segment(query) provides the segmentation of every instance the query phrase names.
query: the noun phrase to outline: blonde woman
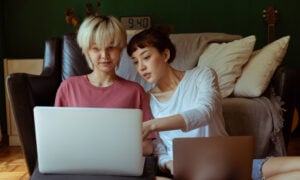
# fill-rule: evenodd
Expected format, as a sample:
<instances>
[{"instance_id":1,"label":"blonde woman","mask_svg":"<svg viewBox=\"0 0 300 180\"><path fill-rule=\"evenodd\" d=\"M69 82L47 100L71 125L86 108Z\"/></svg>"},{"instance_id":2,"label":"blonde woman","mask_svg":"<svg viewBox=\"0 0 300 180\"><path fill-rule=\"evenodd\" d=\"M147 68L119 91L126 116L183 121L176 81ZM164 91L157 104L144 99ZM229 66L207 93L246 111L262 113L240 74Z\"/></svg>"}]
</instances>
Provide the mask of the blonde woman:
<instances>
[{"instance_id":1,"label":"blonde woman","mask_svg":"<svg viewBox=\"0 0 300 180\"><path fill-rule=\"evenodd\" d=\"M120 108L137 108L143 110L143 117L144 121L148 120L152 117L148 98L142 87L138 84L124 79L116 75L115 69L118 67L120 60L120 55L122 50L126 45L126 32L119 20L112 16L90 16L85 19L80 26L77 36L77 40L78 44L86 58L88 64L92 71L90 74L70 77L62 82L57 92L55 102L55 106L82 107ZM152 153L152 145L150 139L154 137L153 133L144 140L144 155L148 155Z\"/></svg>"}]
</instances>

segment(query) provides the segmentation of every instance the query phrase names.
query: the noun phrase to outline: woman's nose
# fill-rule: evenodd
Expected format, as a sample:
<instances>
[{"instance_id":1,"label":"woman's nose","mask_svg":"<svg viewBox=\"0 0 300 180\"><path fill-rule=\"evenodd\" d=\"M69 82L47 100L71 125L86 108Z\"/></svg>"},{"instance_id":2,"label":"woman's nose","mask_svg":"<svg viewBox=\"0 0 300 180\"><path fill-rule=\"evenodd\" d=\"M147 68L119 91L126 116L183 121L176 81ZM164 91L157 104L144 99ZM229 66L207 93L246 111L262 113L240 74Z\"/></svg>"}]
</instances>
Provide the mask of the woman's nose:
<instances>
[{"instance_id":1,"label":"woman's nose","mask_svg":"<svg viewBox=\"0 0 300 180\"><path fill-rule=\"evenodd\" d=\"M146 68L145 64L141 62L141 63L138 64L138 69L141 71L145 70Z\"/></svg>"},{"instance_id":2,"label":"woman's nose","mask_svg":"<svg viewBox=\"0 0 300 180\"><path fill-rule=\"evenodd\" d=\"M108 59L109 55L109 53L105 50L101 50L100 53L100 57L103 59Z\"/></svg>"}]
</instances>

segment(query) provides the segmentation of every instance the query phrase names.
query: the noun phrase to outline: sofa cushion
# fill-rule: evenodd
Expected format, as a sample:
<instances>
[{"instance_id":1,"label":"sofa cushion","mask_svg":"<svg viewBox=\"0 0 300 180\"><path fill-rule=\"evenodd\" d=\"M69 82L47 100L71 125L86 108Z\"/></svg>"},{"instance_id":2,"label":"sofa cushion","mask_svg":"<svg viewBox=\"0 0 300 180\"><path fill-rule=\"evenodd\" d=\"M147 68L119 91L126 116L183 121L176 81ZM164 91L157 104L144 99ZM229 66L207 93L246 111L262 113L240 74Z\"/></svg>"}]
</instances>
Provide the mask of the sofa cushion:
<instances>
[{"instance_id":1,"label":"sofa cushion","mask_svg":"<svg viewBox=\"0 0 300 180\"><path fill-rule=\"evenodd\" d=\"M286 53L290 36L285 36L267 45L261 49L254 52L251 56L248 62L245 66L241 75L238 79L234 89L234 96L247 97L257 97L261 96L268 86L273 75L275 71L278 66L282 61Z\"/></svg>"},{"instance_id":2,"label":"sofa cushion","mask_svg":"<svg viewBox=\"0 0 300 180\"><path fill-rule=\"evenodd\" d=\"M242 37L243 36L223 33L183 33L179 34L171 34L170 37L171 41L172 41L176 48L176 56L174 60L171 64L172 67L179 70L186 70L191 69L197 66L198 61L199 57L205 50L209 44L213 43L217 43L230 42L234 40L241 39Z\"/></svg>"},{"instance_id":3,"label":"sofa cushion","mask_svg":"<svg viewBox=\"0 0 300 180\"><path fill-rule=\"evenodd\" d=\"M279 156L286 155L284 140L280 131L283 125L283 119L280 114L280 110L277 109L280 103L279 99L273 98L270 99L266 97L262 96L260 97L254 98L232 97L224 98L222 104L226 130L230 136L244 136L249 135L254 136L255 140L254 158L263 158L267 156Z\"/></svg>"},{"instance_id":4,"label":"sofa cushion","mask_svg":"<svg viewBox=\"0 0 300 180\"><path fill-rule=\"evenodd\" d=\"M91 70L88 65L86 60L76 40L76 34L74 33L68 33L63 36L62 49L62 58L61 67L62 65L61 72L62 70L61 75L62 80L64 80L72 76L81 75L87 74L91 72Z\"/></svg>"},{"instance_id":5,"label":"sofa cushion","mask_svg":"<svg viewBox=\"0 0 300 180\"><path fill-rule=\"evenodd\" d=\"M241 75L242 71L242 67L248 60L251 54L255 44L256 40L255 36L253 35L241 39L226 43L213 43L209 45L201 55L198 61L198 66L207 66L214 69L218 75L218 79L221 93L223 97L229 96L233 91L237 78Z\"/></svg>"}]
</instances>

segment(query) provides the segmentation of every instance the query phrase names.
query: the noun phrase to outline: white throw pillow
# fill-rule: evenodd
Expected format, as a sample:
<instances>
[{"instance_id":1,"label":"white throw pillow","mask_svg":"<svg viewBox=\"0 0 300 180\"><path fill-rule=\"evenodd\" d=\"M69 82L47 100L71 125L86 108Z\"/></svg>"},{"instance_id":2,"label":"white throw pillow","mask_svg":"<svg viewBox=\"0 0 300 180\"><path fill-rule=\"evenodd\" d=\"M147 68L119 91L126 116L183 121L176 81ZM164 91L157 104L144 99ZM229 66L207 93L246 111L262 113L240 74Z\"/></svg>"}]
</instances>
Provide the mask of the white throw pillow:
<instances>
[{"instance_id":1,"label":"white throw pillow","mask_svg":"<svg viewBox=\"0 0 300 180\"><path fill-rule=\"evenodd\" d=\"M228 96L232 93L235 86L236 79L241 75L243 65L247 62L253 50L256 40L255 36L251 35L241 39L226 43L214 43L210 44L200 56L198 62L198 66L207 66L215 70L217 74L221 93L223 98Z\"/></svg>"},{"instance_id":2,"label":"white throw pillow","mask_svg":"<svg viewBox=\"0 0 300 180\"><path fill-rule=\"evenodd\" d=\"M173 44L175 45L176 49L176 56L174 60L170 65L176 69L179 70L186 70L194 68L198 64L199 58L200 56L207 47L209 45L212 43L219 43L230 42L234 40L240 39L243 37L239 35L220 33L204 32L206 33L188 33L170 34L170 38Z\"/></svg>"},{"instance_id":3,"label":"white throw pillow","mask_svg":"<svg viewBox=\"0 0 300 180\"><path fill-rule=\"evenodd\" d=\"M234 96L247 97L257 97L261 96L268 86L273 75L276 69L282 61L286 53L288 46L290 36L285 36L267 45L261 49L254 52L251 56L248 62L243 69L242 75L239 78L234 89Z\"/></svg>"}]
</instances>

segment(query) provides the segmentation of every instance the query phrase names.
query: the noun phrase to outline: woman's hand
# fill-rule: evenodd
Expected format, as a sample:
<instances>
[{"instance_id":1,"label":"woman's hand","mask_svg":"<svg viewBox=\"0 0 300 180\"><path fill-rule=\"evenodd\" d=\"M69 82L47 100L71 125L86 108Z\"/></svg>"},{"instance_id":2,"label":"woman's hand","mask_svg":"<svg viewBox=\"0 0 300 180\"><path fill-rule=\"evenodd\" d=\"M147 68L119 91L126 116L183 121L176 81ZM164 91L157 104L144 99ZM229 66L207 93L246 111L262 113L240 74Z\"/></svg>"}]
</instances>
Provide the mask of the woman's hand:
<instances>
[{"instance_id":1,"label":"woman's hand","mask_svg":"<svg viewBox=\"0 0 300 180\"><path fill-rule=\"evenodd\" d=\"M144 140L147 139L148 135L156 130L156 124L155 126L156 120L152 120L154 119L143 122L143 129L142 127L143 133L143 138Z\"/></svg>"},{"instance_id":2,"label":"woman's hand","mask_svg":"<svg viewBox=\"0 0 300 180\"><path fill-rule=\"evenodd\" d=\"M142 143L143 149L143 155L146 156L152 155L154 150L152 143L152 140L146 139L144 140L143 141L143 145Z\"/></svg>"},{"instance_id":3,"label":"woman's hand","mask_svg":"<svg viewBox=\"0 0 300 180\"><path fill-rule=\"evenodd\" d=\"M153 119L143 122L143 139L147 138L148 135L152 132L160 131L175 130L179 129L184 130L187 128L184 120L182 116L183 115L178 114L170 116L161 118Z\"/></svg>"}]
</instances>

